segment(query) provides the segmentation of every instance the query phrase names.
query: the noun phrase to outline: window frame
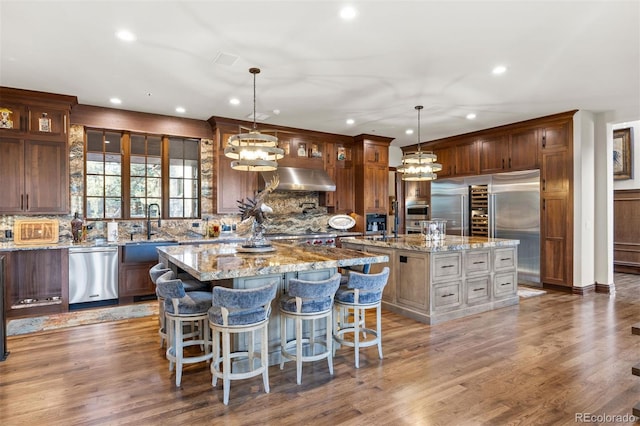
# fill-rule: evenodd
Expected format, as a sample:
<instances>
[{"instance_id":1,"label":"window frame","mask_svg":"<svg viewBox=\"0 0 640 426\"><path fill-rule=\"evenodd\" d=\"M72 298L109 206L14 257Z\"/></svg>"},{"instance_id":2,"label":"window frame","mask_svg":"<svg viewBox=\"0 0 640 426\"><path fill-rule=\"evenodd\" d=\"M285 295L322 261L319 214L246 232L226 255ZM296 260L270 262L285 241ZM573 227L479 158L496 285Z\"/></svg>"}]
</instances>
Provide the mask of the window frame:
<instances>
[{"instance_id":1,"label":"window frame","mask_svg":"<svg viewBox=\"0 0 640 426\"><path fill-rule=\"evenodd\" d=\"M83 182L84 186L83 197L83 205L87 213L87 166L89 150L88 144L89 132L100 132L103 136L107 133L120 133L121 174L120 178L121 182L122 216L113 220L144 220L144 217L131 217L131 159L132 155L140 156L141 154L132 154L131 146L132 142L132 136L143 136L145 140L149 137L160 137L160 145L161 172L160 176L161 182L161 218L167 220L178 220L199 219L202 214L201 190L202 186L202 163L201 146L202 140L198 138L169 135L161 135L145 132L139 132L124 130L117 130L102 128L85 127L84 136L84 156L83 163L84 173ZM171 200L170 193L170 164L169 145L171 139L181 139L185 141L194 141L197 145L197 162L196 193L195 198L197 205L193 216L170 217L170 204ZM104 221L113 219L106 216L106 207L104 203L107 197L103 193L103 217L85 217L89 221ZM147 159L147 151L143 154ZM102 154L106 153L103 146Z\"/></svg>"}]
</instances>

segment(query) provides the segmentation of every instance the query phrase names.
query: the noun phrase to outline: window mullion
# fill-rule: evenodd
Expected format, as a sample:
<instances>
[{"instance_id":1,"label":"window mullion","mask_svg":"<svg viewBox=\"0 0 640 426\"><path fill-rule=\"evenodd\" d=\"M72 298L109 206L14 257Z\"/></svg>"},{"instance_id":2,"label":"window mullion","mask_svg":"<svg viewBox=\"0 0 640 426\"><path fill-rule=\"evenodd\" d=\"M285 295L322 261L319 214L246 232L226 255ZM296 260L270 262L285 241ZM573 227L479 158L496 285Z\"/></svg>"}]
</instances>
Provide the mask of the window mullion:
<instances>
[{"instance_id":1,"label":"window mullion","mask_svg":"<svg viewBox=\"0 0 640 426\"><path fill-rule=\"evenodd\" d=\"M122 174L121 178L123 199L122 203L123 205L123 217L130 220L130 199L131 195L130 190L130 167L131 163L130 159L131 151L131 140L129 132L123 132L122 141L122 149L123 157Z\"/></svg>"}]
</instances>

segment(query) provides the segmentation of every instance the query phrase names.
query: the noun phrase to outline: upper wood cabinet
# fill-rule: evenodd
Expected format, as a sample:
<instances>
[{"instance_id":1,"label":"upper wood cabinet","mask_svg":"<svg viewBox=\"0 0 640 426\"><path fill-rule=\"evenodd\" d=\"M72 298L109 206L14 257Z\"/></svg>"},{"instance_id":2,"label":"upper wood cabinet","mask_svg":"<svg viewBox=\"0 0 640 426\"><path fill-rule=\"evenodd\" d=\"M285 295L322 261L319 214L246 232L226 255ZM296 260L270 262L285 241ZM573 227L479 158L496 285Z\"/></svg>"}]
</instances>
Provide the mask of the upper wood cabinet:
<instances>
[{"instance_id":1,"label":"upper wood cabinet","mask_svg":"<svg viewBox=\"0 0 640 426\"><path fill-rule=\"evenodd\" d=\"M337 164L335 170L335 180L336 184L335 201L335 213L349 214L355 211L355 200L353 187L355 187L355 176L353 164L350 161L343 164Z\"/></svg>"},{"instance_id":2,"label":"upper wood cabinet","mask_svg":"<svg viewBox=\"0 0 640 426\"><path fill-rule=\"evenodd\" d=\"M472 139L470 140L466 140L459 142L454 145L455 155L454 174L459 176L466 175L474 175L479 173L479 156L478 143Z\"/></svg>"},{"instance_id":3,"label":"upper wood cabinet","mask_svg":"<svg viewBox=\"0 0 640 426\"><path fill-rule=\"evenodd\" d=\"M521 170L530 170L539 168L538 154L539 146L537 129L524 129L508 134L502 134L480 138L478 142L480 149L480 173L485 174Z\"/></svg>"},{"instance_id":4,"label":"upper wood cabinet","mask_svg":"<svg viewBox=\"0 0 640 426\"><path fill-rule=\"evenodd\" d=\"M77 100L73 97L20 90L0 87L0 109L11 112L6 114L0 127L0 181L0 214L69 214L69 164L68 145L69 111Z\"/></svg>"},{"instance_id":5,"label":"upper wood cabinet","mask_svg":"<svg viewBox=\"0 0 640 426\"><path fill-rule=\"evenodd\" d=\"M430 181L405 181L405 198L410 199L419 199L430 200L430 189L431 185Z\"/></svg>"},{"instance_id":6,"label":"upper wood cabinet","mask_svg":"<svg viewBox=\"0 0 640 426\"><path fill-rule=\"evenodd\" d=\"M365 164L380 165L387 167L389 163L388 150L388 144L383 144L371 141L366 141L364 144L364 160Z\"/></svg>"},{"instance_id":7,"label":"upper wood cabinet","mask_svg":"<svg viewBox=\"0 0 640 426\"><path fill-rule=\"evenodd\" d=\"M432 151L437 156L436 162L442 165L442 170L436 173L438 178L450 177L454 175L454 163L455 159L454 150L451 145L441 145L433 147Z\"/></svg>"}]
</instances>

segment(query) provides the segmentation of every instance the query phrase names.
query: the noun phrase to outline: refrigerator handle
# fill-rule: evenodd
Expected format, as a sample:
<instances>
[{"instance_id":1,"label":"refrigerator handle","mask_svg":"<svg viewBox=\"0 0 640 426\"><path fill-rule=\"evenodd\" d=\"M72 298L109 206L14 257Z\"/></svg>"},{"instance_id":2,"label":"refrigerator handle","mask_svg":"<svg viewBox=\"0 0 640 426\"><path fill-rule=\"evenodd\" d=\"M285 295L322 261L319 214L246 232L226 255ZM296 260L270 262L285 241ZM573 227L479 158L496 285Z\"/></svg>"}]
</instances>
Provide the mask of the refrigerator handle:
<instances>
[{"instance_id":1,"label":"refrigerator handle","mask_svg":"<svg viewBox=\"0 0 640 426\"><path fill-rule=\"evenodd\" d=\"M489 238L495 238L496 230L495 206L496 194L492 193L489 197L488 209L489 221Z\"/></svg>"},{"instance_id":2,"label":"refrigerator handle","mask_svg":"<svg viewBox=\"0 0 640 426\"><path fill-rule=\"evenodd\" d=\"M465 198L463 194L460 197L460 236L464 238L464 232L466 225L464 222L464 215L466 208Z\"/></svg>"}]
</instances>

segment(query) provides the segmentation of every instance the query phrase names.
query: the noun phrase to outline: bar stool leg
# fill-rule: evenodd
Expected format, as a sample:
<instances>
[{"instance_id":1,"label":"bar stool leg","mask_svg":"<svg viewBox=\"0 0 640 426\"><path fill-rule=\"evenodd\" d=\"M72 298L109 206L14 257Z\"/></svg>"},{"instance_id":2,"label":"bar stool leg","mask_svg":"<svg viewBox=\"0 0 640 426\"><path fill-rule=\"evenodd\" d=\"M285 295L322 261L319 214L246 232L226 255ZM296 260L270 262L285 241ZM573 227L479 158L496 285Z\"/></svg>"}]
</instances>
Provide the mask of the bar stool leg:
<instances>
[{"instance_id":1,"label":"bar stool leg","mask_svg":"<svg viewBox=\"0 0 640 426\"><path fill-rule=\"evenodd\" d=\"M359 369L359 352L360 330L359 331L360 323L360 316L361 312L359 308L354 308L354 325L353 323L354 331L354 341L355 363L355 367Z\"/></svg>"},{"instance_id":2,"label":"bar stool leg","mask_svg":"<svg viewBox=\"0 0 640 426\"><path fill-rule=\"evenodd\" d=\"M230 346L230 333L226 331L222 333L223 360L223 404L228 405L229 396L230 390L230 377L231 369Z\"/></svg>"},{"instance_id":3,"label":"bar stool leg","mask_svg":"<svg viewBox=\"0 0 640 426\"><path fill-rule=\"evenodd\" d=\"M331 324L333 323L332 317L333 319L332 311L326 319L326 342L328 354L327 358L330 375L333 375L333 347L332 328Z\"/></svg>"},{"instance_id":4,"label":"bar stool leg","mask_svg":"<svg viewBox=\"0 0 640 426\"><path fill-rule=\"evenodd\" d=\"M212 374L212 386L215 387L217 383L217 376L214 371L219 364L220 356L220 337L221 339L220 333L216 330L212 331L213 356L210 369Z\"/></svg>"},{"instance_id":5,"label":"bar stool leg","mask_svg":"<svg viewBox=\"0 0 640 426\"><path fill-rule=\"evenodd\" d=\"M265 393L270 393L268 370L268 324L264 324L262 328L262 334L261 351L262 349L261 358L261 363L263 370L263 381Z\"/></svg>"},{"instance_id":6,"label":"bar stool leg","mask_svg":"<svg viewBox=\"0 0 640 426\"><path fill-rule=\"evenodd\" d=\"M376 309L377 327L376 329L377 333L377 337L376 335L378 350L380 359L383 359L383 357L381 339L382 334L381 333L381 306L379 303Z\"/></svg>"},{"instance_id":7,"label":"bar stool leg","mask_svg":"<svg viewBox=\"0 0 640 426\"><path fill-rule=\"evenodd\" d=\"M296 334L296 363L297 385L301 384L302 366L302 347L303 343L302 326L302 320L299 316L295 318Z\"/></svg>"},{"instance_id":8,"label":"bar stool leg","mask_svg":"<svg viewBox=\"0 0 640 426\"><path fill-rule=\"evenodd\" d=\"M176 328L174 348L176 360L176 386L180 386L182 374L183 364L183 326L182 321L176 318L174 321Z\"/></svg>"}]
</instances>

